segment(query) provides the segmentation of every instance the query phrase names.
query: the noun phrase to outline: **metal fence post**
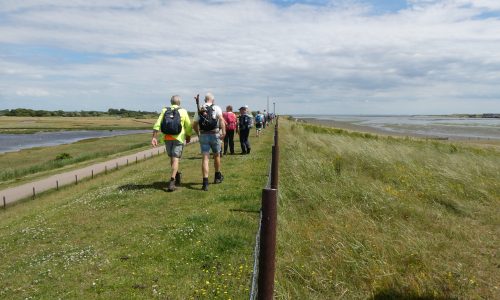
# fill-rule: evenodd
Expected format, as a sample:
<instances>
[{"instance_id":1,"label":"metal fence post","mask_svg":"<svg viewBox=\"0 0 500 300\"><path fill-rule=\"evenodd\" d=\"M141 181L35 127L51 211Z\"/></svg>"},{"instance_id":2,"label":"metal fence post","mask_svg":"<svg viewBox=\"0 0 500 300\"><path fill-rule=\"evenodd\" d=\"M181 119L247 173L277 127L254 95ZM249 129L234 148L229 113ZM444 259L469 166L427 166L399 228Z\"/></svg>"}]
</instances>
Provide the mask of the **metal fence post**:
<instances>
[{"instance_id":1,"label":"metal fence post","mask_svg":"<svg viewBox=\"0 0 500 300\"><path fill-rule=\"evenodd\" d=\"M36 196L35 192L35 188L33 185L33 197L31 198L35 199L35 194Z\"/></svg>"},{"instance_id":2,"label":"metal fence post","mask_svg":"<svg viewBox=\"0 0 500 300\"><path fill-rule=\"evenodd\" d=\"M75 175L75 185L79 184L78 183L78 179L76 173Z\"/></svg>"},{"instance_id":3,"label":"metal fence post","mask_svg":"<svg viewBox=\"0 0 500 300\"><path fill-rule=\"evenodd\" d=\"M275 267L276 234L277 208L277 190L265 188L262 192L262 217L260 243L259 264L258 293L258 299L263 300L271 300L273 298Z\"/></svg>"},{"instance_id":4,"label":"metal fence post","mask_svg":"<svg viewBox=\"0 0 500 300\"><path fill-rule=\"evenodd\" d=\"M59 183L57 179L56 182L56 190L59 190Z\"/></svg>"},{"instance_id":5,"label":"metal fence post","mask_svg":"<svg viewBox=\"0 0 500 300\"><path fill-rule=\"evenodd\" d=\"M94 171L92 168L91 173L91 179L95 178L94 177Z\"/></svg>"},{"instance_id":6,"label":"metal fence post","mask_svg":"<svg viewBox=\"0 0 500 300\"><path fill-rule=\"evenodd\" d=\"M6 209L6 198L7 197L3 196L3 208Z\"/></svg>"}]
</instances>

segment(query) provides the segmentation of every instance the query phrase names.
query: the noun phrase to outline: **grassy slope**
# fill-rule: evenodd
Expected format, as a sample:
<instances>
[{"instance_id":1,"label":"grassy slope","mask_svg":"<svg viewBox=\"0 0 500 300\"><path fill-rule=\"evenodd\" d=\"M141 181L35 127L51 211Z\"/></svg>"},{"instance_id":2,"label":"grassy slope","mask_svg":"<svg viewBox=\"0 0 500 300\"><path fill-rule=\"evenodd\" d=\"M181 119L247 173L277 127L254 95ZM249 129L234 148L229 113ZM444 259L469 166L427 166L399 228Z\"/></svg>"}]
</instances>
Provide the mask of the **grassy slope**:
<instances>
[{"instance_id":1,"label":"grassy slope","mask_svg":"<svg viewBox=\"0 0 500 300\"><path fill-rule=\"evenodd\" d=\"M344 131L309 125L295 124L283 121L281 125L281 169L276 290L277 299L298 299L367 298L384 299L417 297L440 298L496 298L499 294L500 273L498 271L500 242L500 153L494 150L487 150L436 142L413 141L408 139L376 138L372 135L348 134Z\"/></svg>"},{"instance_id":2,"label":"grassy slope","mask_svg":"<svg viewBox=\"0 0 500 300\"><path fill-rule=\"evenodd\" d=\"M252 266L252 254L260 204L260 194L267 178L272 132L268 131L258 142L253 138L253 154L246 156L230 156L223 158L224 183L210 186L210 192L201 192L201 163L198 144L187 147L181 165L184 182L179 190L173 193L166 193L160 189L166 186L165 170L169 170L167 157L154 158L142 163L54 192L47 193L34 201L27 201L0 212L0 297L6 299L31 297L38 298L121 299L140 298L187 299L200 297L242 299L248 297ZM213 170L211 165L211 180L213 180Z\"/></svg>"},{"instance_id":3,"label":"grassy slope","mask_svg":"<svg viewBox=\"0 0 500 300\"><path fill-rule=\"evenodd\" d=\"M61 172L61 168L66 166L70 168L80 167L86 165L105 159L109 159L114 154L123 154L142 149L147 149L150 142L150 134L133 134L131 135L88 139L69 144L46 147L41 147L26 149L15 152L9 152L0 154L0 188L6 188L13 185L17 185L28 181L57 172ZM71 159L56 160L56 157L62 153L67 153L71 155ZM53 172L47 172L47 171L56 170Z\"/></svg>"}]
</instances>

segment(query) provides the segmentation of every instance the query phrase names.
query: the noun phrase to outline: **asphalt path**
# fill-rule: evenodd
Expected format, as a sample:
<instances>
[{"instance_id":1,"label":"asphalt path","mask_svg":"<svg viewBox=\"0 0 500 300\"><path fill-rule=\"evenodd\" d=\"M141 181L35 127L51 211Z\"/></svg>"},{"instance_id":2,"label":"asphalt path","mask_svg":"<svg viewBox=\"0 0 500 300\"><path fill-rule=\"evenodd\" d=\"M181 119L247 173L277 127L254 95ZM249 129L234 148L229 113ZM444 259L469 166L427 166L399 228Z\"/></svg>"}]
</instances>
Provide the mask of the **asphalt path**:
<instances>
[{"instance_id":1,"label":"asphalt path","mask_svg":"<svg viewBox=\"0 0 500 300\"><path fill-rule=\"evenodd\" d=\"M69 171L18 186L5 189L0 191L0 207L4 207L9 204L24 199L31 197L34 198L40 193L53 189L57 189L66 185L75 184L84 179L108 172L128 165L137 163L161 154L165 152L164 144L160 144L158 147L138 152L134 154L128 155L107 161L95 164L82 168ZM197 137L192 137L190 144L197 142Z\"/></svg>"}]
</instances>

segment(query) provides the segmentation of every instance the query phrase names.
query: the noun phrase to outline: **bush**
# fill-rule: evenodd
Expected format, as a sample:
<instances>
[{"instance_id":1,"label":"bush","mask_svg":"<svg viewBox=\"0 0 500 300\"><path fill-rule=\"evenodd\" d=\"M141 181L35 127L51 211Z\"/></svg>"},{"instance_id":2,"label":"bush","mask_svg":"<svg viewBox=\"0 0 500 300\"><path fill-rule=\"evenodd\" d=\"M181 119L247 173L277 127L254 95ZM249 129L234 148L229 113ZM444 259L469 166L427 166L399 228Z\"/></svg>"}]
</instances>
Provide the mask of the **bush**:
<instances>
[{"instance_id":1,"label":"bush","mask_svg":"<svg viewBox=\"0 0 500 300\"><path fill-rule=\"evenodd\" d=\"M73 157L68 153L61 153L57 155L55 159L57 161L68 159L70 159Z\"/></svg>"}]
</instances>

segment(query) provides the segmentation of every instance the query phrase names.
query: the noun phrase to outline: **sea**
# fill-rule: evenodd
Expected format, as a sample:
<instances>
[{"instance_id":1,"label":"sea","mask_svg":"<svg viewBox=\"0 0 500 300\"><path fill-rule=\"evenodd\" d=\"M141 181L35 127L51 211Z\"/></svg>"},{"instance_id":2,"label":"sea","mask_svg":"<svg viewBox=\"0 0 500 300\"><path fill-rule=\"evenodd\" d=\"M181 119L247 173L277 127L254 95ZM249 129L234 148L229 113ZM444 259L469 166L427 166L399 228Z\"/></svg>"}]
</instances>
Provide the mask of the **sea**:
<instances>
[{"instance_id":1,"label":"sea","mask_svg":"<svg viewBox=\"0 0 500 300\"><path fill-rule=\"evenodd\" d=\"M405 135L423 136L430 137L456 139L477 139L500 140L500 118L473 118L446 116L403 115L293 115L297 118L311 118L321 120L330 120L343 123L367 127L389 134L394 133Z\"/></svg>"}]
</instances>

